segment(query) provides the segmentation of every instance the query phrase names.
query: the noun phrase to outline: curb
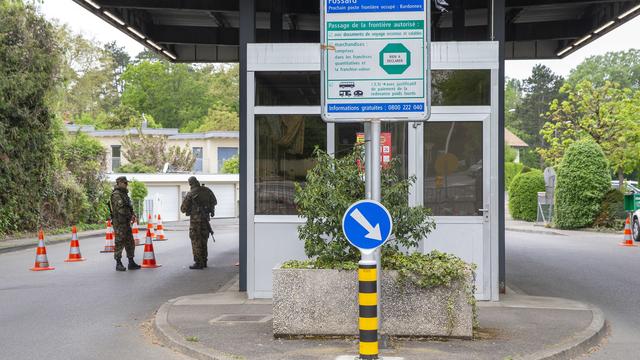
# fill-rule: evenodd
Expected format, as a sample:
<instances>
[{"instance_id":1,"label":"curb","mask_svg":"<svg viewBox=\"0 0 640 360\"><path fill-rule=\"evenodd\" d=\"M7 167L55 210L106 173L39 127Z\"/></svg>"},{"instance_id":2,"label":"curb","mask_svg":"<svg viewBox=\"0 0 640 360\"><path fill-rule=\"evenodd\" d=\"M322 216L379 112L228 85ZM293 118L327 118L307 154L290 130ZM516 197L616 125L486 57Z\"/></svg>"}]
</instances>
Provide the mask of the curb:
<instances>
[{"instance_id":1,"label":"curb","mask_svg":"<svg viewBox=\"0 0 640 360\"><path fill-rule=\"evenodd\" d=\"M520 232L525 233L530 233L547 235L560 236L568 236L568 235L553 231L536 230L515 228L506 227L504 231Z\"/></svg>"},{"instance_id":2,"label":"curb","mask_svg":"<svg viewBox=\"0 0 640 360\"><path fill-rule=\"evenodd\" d=\"M19 239L24 241L24 243L13 246L2 247L0 242L0 254L5 253L17 251L37 247L38 239L36 238L34 239L29 238L25 239ZM70 234L59 234L57 235L53 235L49 237L45 237L45 245L51 245L60 243L70 241ZM78 237L93 237L99 235L105 234L105 228L100 230L94 230L83 232L78 232Z\"/></svg>"},{"instance_id":3,"label":"curb","mask_svg":"<svg viewBox=\"0 0 640 360\"><path fill-rule=\"evenodd\" d=\"M576 334L567 340L552 347L520 358L522 360L569 360L585 354L592 348L598 345L607 334L608 326L603 313L598 307L590 305L592 316L592 321L586 329Z\"/></svg>"},{"instance_id":4,"label":"curb","mask_svg":"<svg viewBox=\"0 0 640 360\"><path fill-rule=\"evenodd\" d=\"M193 342L186 341L176 330L172 328L168 321L168 312L173 303L181 298L177 298L164 303L158 310L153 321L154 328L154 332L165 345L195 359L204 360L237 360L238 356L229 355Z\"/></svg>"}]
</instances>

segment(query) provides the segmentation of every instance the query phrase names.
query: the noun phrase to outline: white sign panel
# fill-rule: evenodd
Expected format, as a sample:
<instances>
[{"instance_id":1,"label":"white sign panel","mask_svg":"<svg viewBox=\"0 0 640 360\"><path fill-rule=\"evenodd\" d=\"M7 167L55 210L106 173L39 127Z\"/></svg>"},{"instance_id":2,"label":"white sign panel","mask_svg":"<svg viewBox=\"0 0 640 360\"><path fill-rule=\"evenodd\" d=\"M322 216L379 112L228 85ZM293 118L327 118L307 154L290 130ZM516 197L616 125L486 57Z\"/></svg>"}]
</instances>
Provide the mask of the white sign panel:
<instances>
[{"instance_id":1,"label":"white sign panel","mask_svg":"<svg viewBox=\"0 0 640 360\"><path fill-rule=\"evenodd\" d=\"M430 44L429 17L430 0L322 0L323 7L322 28L322 117L327 121L363 121L373 119L418 121L428 119L430 112L430 69L428 49Z\"/></svg>"}]
</instances>

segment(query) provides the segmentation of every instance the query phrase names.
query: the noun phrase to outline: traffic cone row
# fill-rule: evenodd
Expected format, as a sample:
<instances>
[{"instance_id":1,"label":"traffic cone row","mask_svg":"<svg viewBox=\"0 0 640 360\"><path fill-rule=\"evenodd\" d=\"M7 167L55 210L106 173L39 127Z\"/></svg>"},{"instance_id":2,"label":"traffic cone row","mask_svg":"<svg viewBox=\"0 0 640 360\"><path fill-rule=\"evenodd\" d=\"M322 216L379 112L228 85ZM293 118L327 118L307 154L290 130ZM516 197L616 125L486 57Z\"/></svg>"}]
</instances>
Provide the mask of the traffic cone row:
<instances>
[{"instance_id":1,"label":"traffic cone row","mask_svg":"<svg viewBox=\"0 0 640 360\"><path fill-rule=\"evenodd\" d=\"M619 245L627 247L634 247L638 245L634 245L630 226L630 217L628 216L625 222L624 233L624 237L623 242L619 243Z\"/></svg>"},{"instance_id":2,"label":"traffic cone row","mask_svg":"<svg viewBox=\"0 0 640 360\"><path fill-rule=\"evenodd\" d=\"M106 253L115 252L115 242L113 230L111 222L111 220L107 220L107 231L105 237L106 243L104 249L100 252L102 253Z\"/></svg>"},{"instance_id":3,"label":"traffic cone row","mask_svg":"<svg viewBox=\"0 0 640 360\"><path fill-rule=\"evenodd\" d=\"M82 257L82 256L80 251L78 237L77 236L77 230L75 226L73 226L72 229L72 237L70 245L70 251L68 257L65 261L66 262L77 262L86 260Z\"/></svg>"},{"instance_id":4,"label":"traffic cone row","mask_svg":"<svg viewBox=\"0 0 640 360\"><path fill-rule=\"evenodd\" d=\"M156 234L156 241L164 241L169 240L165 237L164 230L160 214L157 215Z\"/></svg>"}]
</instances>

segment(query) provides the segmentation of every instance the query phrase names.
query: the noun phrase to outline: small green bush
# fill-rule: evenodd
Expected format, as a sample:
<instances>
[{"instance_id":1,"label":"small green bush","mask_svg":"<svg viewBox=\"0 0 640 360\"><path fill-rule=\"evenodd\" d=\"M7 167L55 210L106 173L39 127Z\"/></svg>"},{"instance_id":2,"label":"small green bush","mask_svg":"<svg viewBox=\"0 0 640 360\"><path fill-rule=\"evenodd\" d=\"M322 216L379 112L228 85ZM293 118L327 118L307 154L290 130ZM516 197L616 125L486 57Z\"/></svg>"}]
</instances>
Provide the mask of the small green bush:
<instances>
[{"instance_id":1,"label":"small green bush","mask_svg":"<svg viewBox=\"0 0 640 360\"><path fill-rule=\"evenodd\" d=\"M609 171L609 165L600 146L592 140L582 140L572 144L566 151L557 171L556 197L555 202L556 210L554 220L556 226L565 229L579 228L591 225L601 209L601 202L605 194L611 187L611 177Z\"/></svg>"},{"instance_id":2,"label":"small green bush","mask_svg":"<svg viewBox=\"0 0 640 360\"><path fill-rule=\"evenodd\" d=\"M154 167L138 163L129 163L119 167L118 172L121 173L130 173L128 174L137 173L156 173L156 169Z\"/></svg>"},{"instance_id":3,"label":"small green bush","mask_svg":"<svg viewBox=\"0 0 640 360\"><path fill-rule=\"evenodd\" d=\"M528 221L532 222L536 220L537 216L537 193L545 190L545 184L542 172L538 170L532 170L527 172L518 174L513 180L509 189L509 209L511 216L515 219Z\"/></svg>"},{"instance_id":4,"label":"small green bush","mask_svg":"<svg viewBox=\"0 0 640 360\"><path fill-rule=\"evenodd\" d=\"M238 155L234 155L234 156L226 160L223 164L222 169L222 173L225 174L239 174L240 171L239 166L240 165L239 161L239 157Z\"/></svg>"},{"instance_id":5,"label":"small green bush","mask_svg":"<svg viewBox=\"0 0 640 360\"><path fill-rule=\"evenodd\" d=\"M624 209L624 194L616 189L610 189L604 196L601 203L600 210L593 224L594 227L598 227L616 229L622 229L624 226L624 222L626 218L626 213Z\"/></svg>"},{"instance_id":6,"label":"small green bush","mask_svg":"<svg viewBox=\"0 0 640 360\"><path fill-rule=\"evenodd\" d=\"M512 182L512 181L515 177L517 175L522 171L524 166L522 164L518 163L509 162L505 162L504 172L505 176L505 189L507 189L508 190Z\"/></svg>"},{"instance_id":7,"label":"small green bush","mask_svg":"<svg viewBox=\"0 0 640 360\"><path fill-rule=\"evenodd\" d=\"M134 180L129 183L129 189L134 208L136 215L140 217L143 211L143 202L145 198L146 198L148 194L148 190L145 184L136 180Z\"/></svg>"}]
</instances>

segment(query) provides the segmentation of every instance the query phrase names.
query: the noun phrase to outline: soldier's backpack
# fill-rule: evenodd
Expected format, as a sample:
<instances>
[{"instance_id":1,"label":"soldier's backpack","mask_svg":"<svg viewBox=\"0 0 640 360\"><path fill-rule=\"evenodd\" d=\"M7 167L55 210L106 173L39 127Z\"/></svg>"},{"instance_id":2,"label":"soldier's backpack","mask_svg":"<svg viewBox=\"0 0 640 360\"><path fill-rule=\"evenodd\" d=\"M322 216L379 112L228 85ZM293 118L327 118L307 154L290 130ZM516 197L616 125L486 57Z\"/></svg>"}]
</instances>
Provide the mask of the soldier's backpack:
<instances>
[{"instance_id":1,"label":"soldier's backpack","mask_svg":"<svg viewBox=\"0 0 640 360\"><path fill-rule=\"evenodd\" d=\"M202 195L206 195L201 197L200 206L204 213L209 214L213 217L215 214L215 208L217 205L217 200L212 190L202 184Z\"/></svg>"}]
</instances>

